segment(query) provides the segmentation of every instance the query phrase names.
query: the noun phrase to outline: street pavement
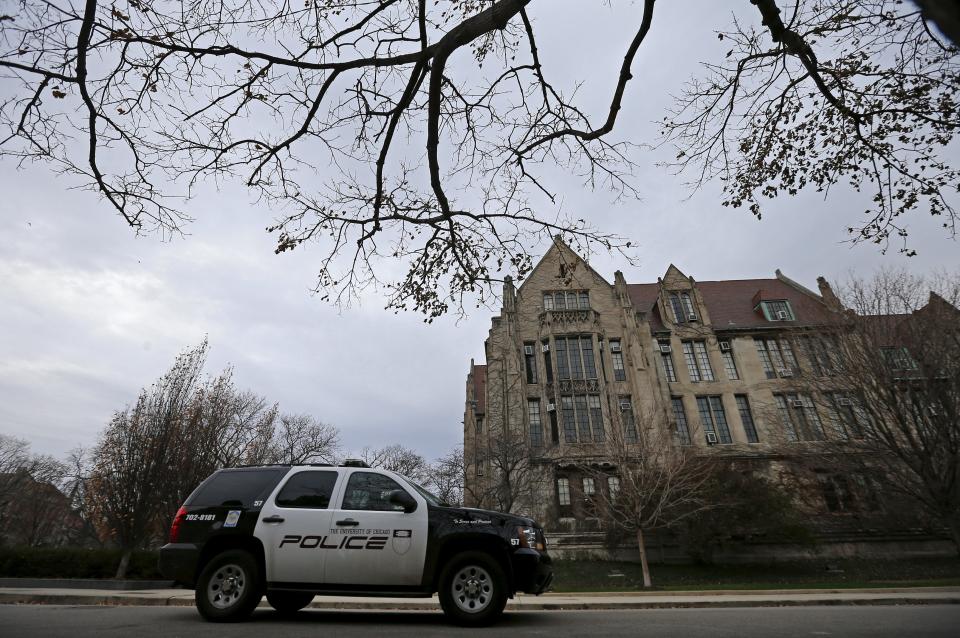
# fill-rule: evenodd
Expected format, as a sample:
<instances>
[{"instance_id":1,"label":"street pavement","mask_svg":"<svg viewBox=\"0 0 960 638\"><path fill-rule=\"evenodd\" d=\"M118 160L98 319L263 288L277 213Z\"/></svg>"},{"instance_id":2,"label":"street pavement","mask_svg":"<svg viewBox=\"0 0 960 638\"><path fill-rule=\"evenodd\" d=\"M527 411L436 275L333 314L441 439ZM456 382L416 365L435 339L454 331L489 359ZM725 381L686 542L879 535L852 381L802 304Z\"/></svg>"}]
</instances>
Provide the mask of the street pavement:
<instances>
[{"instance_id":1,"label":"street pavement","mask_svg":"<svg viewBox=\"0 0 960 638\"><path fill-rule=\"evenodd\" d=\"M795 590L608 593L549 594L538 596L520 594L508 603L508 609L523 610L594 610L675 608L682 607L744 607L765 606L913 604L960 604L960 587L918 587L917 588L837 590ZM190 590L166 589L121 591L88 589L24 588L0 587L0 603L14 604L119 605L157 606L194 606L194 593ZM333 609L430 611L439 609L438 599L342 597L317 596L311 605L312 609Z\"/></svg>"},{"instance_id":2,"label":"street pavement","mask_svg":"<svg viewBox=\"0 0 960 638\"><path fill-rule=\"evenodd\" d=\"M106 638L133 636L144 638L209 637L252 638L330 635L339 638L381 636L425 638L480 634L513 638L529 636L588 636L646 638L748 638L841 636L845 638L957 638L960 622L960 605L751 607L735 608L579 611L509 611L496 626L481 630L465 630L450 626L441 613L433 611L339 611L308 609L286 619L267 609L258 609L247 623L215 624L202 621L195 610L184 607L0 605L0 635L21 638L84 638L90 636Z\"/></svg>"}]
</instances>

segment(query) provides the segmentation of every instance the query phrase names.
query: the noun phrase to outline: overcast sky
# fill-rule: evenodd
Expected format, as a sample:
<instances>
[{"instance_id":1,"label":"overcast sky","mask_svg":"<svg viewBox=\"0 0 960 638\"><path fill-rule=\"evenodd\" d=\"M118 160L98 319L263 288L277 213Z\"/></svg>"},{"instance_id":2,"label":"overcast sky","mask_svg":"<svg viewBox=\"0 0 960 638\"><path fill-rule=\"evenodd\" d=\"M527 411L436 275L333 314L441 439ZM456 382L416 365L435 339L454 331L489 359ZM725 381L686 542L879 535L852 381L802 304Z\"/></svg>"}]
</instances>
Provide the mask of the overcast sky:
<instances>
[{"instance_id":1,"label":"overcast sky","mask_svg":"<svg viewBox=\"0 0 960 638\"><path fill-rule=\"evenodd\" d=\"M177 353L210 337L209 373L233 364L238 385L262 394L288 412L306 412L339 427L347 451L399 442L435 459L462 441L464 382L471 356L480 362L491 313L479 310L464 321L449 316L426 326L419 317L383 311L384 301L373 295L351 308L335 309L311 294L319 251L309 247L276 257L273 239L263 231L274 215L238 188L202 191L187 207L196 219L186 239L164 242L156 237L137 237L90 192L40 166L17 171L11 163L1 163L0 178L0 431L30 440L35 451L61 456L74 447L92 445L113 411L121 408L169 367ZM776 269L814 290L818 274L837 281L852 272L868 274L882 265L903 265L916 272L960 266L958 244L921 212L909 224L919 256L908 260L894 251L882 256L874 246L849 246L843 231L866 206L859 196L836 188L827 202L813 192L771 203L761 222L744 210L722 208L716 185L692 195L682 181L654 165L663 154L640 150L636 178L643 200L611 204L609 193L586 191L573 180L561 194L561 208L634 240L638 267L630 267L603 254L591 256L591 264L612 282L614 270L622 269L628 282L656 281L671 262L699 280L771 277ZM725 2L680 0L658 4L651 34L638 55L615 134L636 142L656 141L656 121L701 61L724 51L713 31L730 24ZM640 8L637 4L541 0L530 11L539 32L541 56L548 74L567 85L583 79L584 104L601 119ZM469 73L469 59L457 68Z\"/></svg>"}]
</instances>

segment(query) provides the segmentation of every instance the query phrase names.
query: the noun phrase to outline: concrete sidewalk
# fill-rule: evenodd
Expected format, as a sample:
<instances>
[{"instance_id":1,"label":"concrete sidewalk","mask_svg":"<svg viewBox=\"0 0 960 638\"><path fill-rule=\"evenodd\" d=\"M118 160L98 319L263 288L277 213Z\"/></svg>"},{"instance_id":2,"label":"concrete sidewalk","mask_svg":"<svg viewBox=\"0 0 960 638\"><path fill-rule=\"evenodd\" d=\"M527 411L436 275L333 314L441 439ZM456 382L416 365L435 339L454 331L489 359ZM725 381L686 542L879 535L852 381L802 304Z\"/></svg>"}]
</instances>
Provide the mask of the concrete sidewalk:
<instances>
[{"instance_id":1,"label":"concrete sidewalk","mask_svg":"<svg viewBox=\"0 0 960 638\"><path fill-rule=\"evenodd\" d=\"M915 588L843 590L839 589L687 592L545 594L541 596L519 595L508 603L507 609L520 610L609 610L675 608L844 605L960 604L960 587L919 587ZM189 606L195 604L192 590L174 589L155 589L120 591L103 589L27 588L0 588L0 604L116 605ZM309 607L315 609L394 610L440 610L436 596L430 599L317 596Z\"/></svg>"}]
</instances>

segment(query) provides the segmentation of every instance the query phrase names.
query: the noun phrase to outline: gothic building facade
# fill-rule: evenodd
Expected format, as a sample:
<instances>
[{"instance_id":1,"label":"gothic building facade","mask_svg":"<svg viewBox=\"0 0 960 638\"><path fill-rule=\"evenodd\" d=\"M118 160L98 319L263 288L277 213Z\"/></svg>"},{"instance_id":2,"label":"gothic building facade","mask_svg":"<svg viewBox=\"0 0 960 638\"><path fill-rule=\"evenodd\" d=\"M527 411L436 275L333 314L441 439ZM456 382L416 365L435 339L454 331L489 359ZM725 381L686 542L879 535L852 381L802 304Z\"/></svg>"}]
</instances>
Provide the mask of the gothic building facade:
<instances>
[{"instance_id":1,"label":"gothic building facade","mask_svg":"<svg viewBox=\"0 0 960 638\"><path fill-rule=\"evenodd\" d=\"M656 283L628 283L619 271L611 283L558 240L518 288L509 279L504 285L502 311L492 319L483 364L471 361L466 384L464 443L467 505L511 509L537 517L554 533L588 533L604 527L596 508L619 488L616 469L605 456L605 444L614 433L628 440L653 417L671 431L676 445L696 446L705 453L764 462L772 469L788 461L789 451L849 437L864 416L854 400L837 392L826 400L814 398L797 380L830 374L832 341L841 305L823 277L816 293L777 271L774 278L699 282L672 265ZM814 479L816 507L826 514L847 512L871 488L825 472ZM504 486L503 476L511 471L510 485Z\"/></svg>"}]
</instances>

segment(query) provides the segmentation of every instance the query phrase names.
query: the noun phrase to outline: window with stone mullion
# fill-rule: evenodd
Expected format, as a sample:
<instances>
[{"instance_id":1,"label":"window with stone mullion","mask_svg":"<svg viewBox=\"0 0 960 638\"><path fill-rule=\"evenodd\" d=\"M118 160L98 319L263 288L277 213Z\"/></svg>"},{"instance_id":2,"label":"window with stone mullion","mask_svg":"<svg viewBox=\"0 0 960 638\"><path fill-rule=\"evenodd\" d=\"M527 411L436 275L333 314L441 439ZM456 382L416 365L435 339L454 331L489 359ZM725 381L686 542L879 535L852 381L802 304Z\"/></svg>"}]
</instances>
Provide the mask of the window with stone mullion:
<instances>
[{"instance_id":1,"label":"window with stone mullion","mask_svg":"<svg viewBox=\"0 0 960 638\"><path fill-rule=\"evenodd\" d=\"M776 373L764 339L760 338L755 338L755 343L761 363L767 378L776 378Z\"/></svg>"},{"instance_id":2,"label":"window with stone mullion","mask_svg":"<svg viewBox=\"0 0 960 638\"><path fill-rule=\"evenodd\" d=\"M721 351L721 356L723 361L726 374L729 380L738 380L739 378L737 367L732 352L728 351Z\"/></svg>"},{"instance_id":3,"label":"window with stone mullion","mask_svg":"<svg viewBox=\"0 0 960 638\"><path fill-rule=\"evenodd\" d=\"M561 402L562 418L563 422L564 440L567 443L577 443L577 436L573 397L571 396L561 396Z\"/></svg>"},{"instance_id":4,"label":"window with stone mullion","mask_svg":"<svg viewBox=\"0 0 960 638\"><path fill-rule=\"evenodd\" d=\"M759 441L757 432L750 407L748 399L745 395L736 395L735 398L748 443L758 443Z\"/></svg>"},{"instance_id":5,"label":"window with stone mullion","mask_svg":"<svg viewBox=\"0 0 960 638\"><path fill-rule=\"evenodd\" d=\"M694 341L693 345L697 358L697 362L700 369L701 378L706 381L713 381L715 377L714 376L704 341Z\"/></svg>"},{"instance_id":6,"label":"window with stone mullion","mask_svg":"<svg viewBox=\"0 0 960 638\"><path fill-rule=\"evenodd\" d=\"M570 370L567 349L567 340L563 338L556 338L554 342L557 364L557 377L561 380L570 380Z\"/></svg>"},{"instance_id":7,"label":"window with stone mullion","mask_svg":"<svg viewBox=\"0 0 960 638\"><path fill-rule=\"evenodd\" d=\"M528 399L529 430L532 447L543 447L543 431L539 399Z\"/></svg>"},{"instance_id":8,"label":"window with stone mullion","mask_svg":"<svg viewBox=\"0 0 960 638\"><path fill-rule=\"evenodd\" d=\"M588 403L594 442L603 442L605 439L605 435L602 412L599 395L588 395Z\"/></svg>"},{"instance_id":9,"label":"window with stone mullion","mask_svg":"<svg viewBox=\"0 0 960 638\"><path fill-rule=\"evenodd\" d=\"M681 397L672 397L671 402L676 424L676 431L682 445L691 445L691 439L685 411Z\"/></svg>"},{"instance_id":10,"label":"window with stone mullion","mask_svg":"<svg viewBox=\"0 0 960 638\"><path fill-rule=\"evenodd\" d=\"M693 346L691 342L683 342L682 345L684 357L688 368L688 372L691 382L699 382L701 379L700 372L696 362L696 358L693 350Z\"/></svg>"},{"instance_id":11,"label":"window with stone mullion","mask_svg":"<svg viewBox=\"0 0 960 638\"><path fill-rule=\"evenodd\" d=\"M574 395L574 401L575 405L579 439L582 444L591 440L591 432L589 414L587 407L586 395Z\"/></svg>"}]
</instances>

